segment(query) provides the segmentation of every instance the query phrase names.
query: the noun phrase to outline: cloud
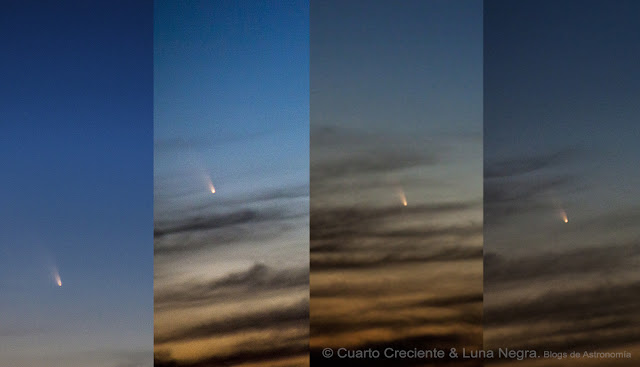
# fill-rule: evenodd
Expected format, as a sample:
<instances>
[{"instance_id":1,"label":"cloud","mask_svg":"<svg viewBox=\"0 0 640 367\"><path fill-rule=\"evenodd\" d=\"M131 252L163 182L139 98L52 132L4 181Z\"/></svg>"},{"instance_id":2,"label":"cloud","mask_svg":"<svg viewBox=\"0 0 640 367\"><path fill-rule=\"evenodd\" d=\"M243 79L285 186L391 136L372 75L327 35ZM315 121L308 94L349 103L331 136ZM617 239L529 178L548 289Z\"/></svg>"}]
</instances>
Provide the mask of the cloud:
<instances>
[{"instance_id":1,"label":"cloud","mask_svg":"<svg viewBox=\"0 0 640 367\"><path fill-rule=\"evenodd\" d=\"M359 226L342 227L334 229L325 229L324 232L318 233L313 236L315 241L312 247L312 252L349 252L352 250L351 246L356 244L357 240L361 240L365 238L375 238L382 241L407 240L411 240L414 246L423 243L431 243L434 239L453 238L462 239L482 235L483 229L482 225L474 223L468 225L448 226L425 226L425 228L407 228L382 230L370 227L365 225Z\"/></svg>"},{"instance_id":2,"label":"cloud","mask_svg":"<svg viewBox=\"0 0 640 367\"><path fill-rule=\"evenodd\" d=\"M501 330L484 345L525 349L569 351L582 349L591 350L621 347L640 341L640 334L636 326L640 319L640 283L634 273L640 259L640 245L634 242L626 244L603 244L599 246L541 253L524 257L506 257L492 253L486 253L484 270L485 298L493 301L485 307L484 320L485 328L491 336L492 330ZM517 292L523 287L539 291L512 297L511 290ZM557 290L555 284L565 286Z\"/></svg>"},{"instance_id":3,"label":"cloud","mask_svg":"<svg viewBox=\"0 0 640 367\"><path fill-rule=\"evenodd\" d=\"M506 258L498 254L486 251L484 258L484 274L485 284L490 287L497 286L505 282L530 281L534 279L553 278L560 276L583 274L608 274L623 268L633 266L634 258L640 257L640 245L634 244L627 245L611 245L588 248L573 249L562 252L547 252L526 257Z\"/></svg>"},{"instance_id":4,"label":"cloud","mask_svg":"<svg viewBox=\"0 0 640 367\"><path fill-rule=\"evenodd\" d=\"M463 203L426 204L409 207L377 207L373 208L361 207L314 209L311 218L311 269L316 271L351 268L367 268L389 266L396 264L475 259L482 259L482 249L478 246L469 246L461 244L464 240L482 235L482 226L474 223L467 225L425 227L422 223L417 226L391 227L383 225L390 223L399 223L407 219L437 217L442 214L451 213L477 208L479 204L472 202Z\"/></svg>"},{"instance_id":5,"label":"cloud","mask_svg":"<svg viewBox=\"0 0 640 367\"><path fill-rule=\"evenodd\" d=\"M384 151L378 148L363 152L353 153L349 156L330 161L318 162L312 162L311 167L312 173L311 178L312 182L322 182L323 179L329 178L334 179L346 176L355 177L362 175L373 174L384 172L390 172L435 163L434 157L427 157L421 154L410 152L388 151Z\"/></svg>"},{"instance_id":6,"label":"cloud","mask_svg":"<svg viewBox=\"0 0 640 367\"><path fill-rule=\"evenodd\" d=\"M376 234L380 236L395 237L413 237L422 230L421 234L442 235L453 232L463 233L469 228L438 228L418 229L417 233L415 229L405 229L401 231L390 229L384 229L378 224L392 220L401 220L405 218L411 218L419 215L436 217L440 214L452 213L480 207L478 202L455 202L451 203L431 204L420 204L407 207L394 206L376 207L347 207L313 208L311 219L311 241L334 239L344 240L353 237ZM312 251L314 250L312 243Z\"/></svg>"},{"instance_id":7,"label":"cloud","mask_svg":"<svg viewBox=\"0 0 640 367\"><path fill-rule=\"evenodd\" d=\"M199 367L222 366L230 366L250 363L263 364L266 366L278 365L277 366L287 367L287 365L275 364L274 362L290 357L303 357L308 355L308 343L289 343L291 344L266 349L260 348L256 345L250 350L239 350L235 352L227 355L210 357L190 362L176 360L167 355L157 354L154 360L154 367Z\"/></svg>"},{"instance_id":8,"label":"cloud","mask_svg":"<svg viewBox=\"0 0 640 367\"><path fill-rule=\"evenodd\" d=\"M576 157L577 153L576 149L553 152L548 154L542 154L537 156L523 157L512 159L493 162L485 162L484 175L484 180L499 178L507 178L529 174L543 169L563 164Z\"/></svg>"},{"instance_id":9,"label":"cloud","mask_svg":"<svg viewBox=\"0 0 640 367\"><path fill-rule=\"evenodd\" d=\"M500 223L505 219L515 215L540 210L554 209L553 194L563 192L570 188L574 190L584 187L584 180L580 180L576 175L566 173L560 174L553 171L569 161L583 154L576 149L566 149L564 150L535 156L523 157L494 162L489 160L485 160L484 177L484 211L485 225L492 226ZM534 180L528 175L535 172Z\"/></svg>"},{"instance_id":10,"label":"cloud","mask_svg":"<svg viewBox=\"0 0 640 367\"><path fill-rule=\"evenodd\" d=\"M274 240L280 239L289 232L301 227L305 223L304 218L292 218L294 219L274 222L269 222L238 225L215 229L181 233L176 235L159 238L154 241L154 255L163 260L188 254L201 252L217 248L226 247L231 247L249 242L257 246L271 246Z\"/></svg>"},{"instance_id":11,"label":"cloud","mask_svg":"<svg viewBox=\"0 0 640 367\"><path fill-rule=\"evenodd\" d=\"M283 129L271 129L273 130L255 131L240 133L228 133L206 138L200 137L176 137L154 140L154 152L159 153L168 154L172 153L204 149L210 148L221 145L242 142L260 138L274 134Z\"/></svg>"},{"instance_id":12,"label":"cloud","mask_svg":"<svg viewBox=\"0 0 640 367\"><path fill-rule=\"evenodd\" d=\"M334 257L330 256L312 256L311 261L311 268L315 271L347 269L360 269L382 267L404 264L457 261L474 259L479 260L482 258L482 249L470 247L451 247L439 249L437 252L423 254L418 252L407 252L395 254L357 254L351 255L343 254Z\"/></svg>"},{"instance_id":13,"label":"cloud","mask_svg":"<svg viewBox=\"0 0 640 367\"><path fill-rule=\"evenodd\" d=\"M218 229L231 226L293 218L301 215L297 213L289 213L283 209L278 209L270 208L265 210L249 209L244 209L223 213L217 213L189 218L179 221L175 221L167 223L156 223L154 230L154 237L156 238L172 234Z\"/></svg>"},{"instance_id":14,"label":"cloud","mask_svg":"<svg viewBox=\"0 0 640 367\"><path fill-rule=\"evenodd\" d=\"M416 305L419 305L427 307L453 307L461 305L465 305L473 303L481 303L483 300L483 294L478 292L479 293L474 293L457 295L440 297L436 297L418 302Z\"/></svg>"},{"instance_id":15,"label":"cloud","mask_svg":"<svg viewBox=\"0 0 640 367\"><path fill-rule=\"evenodd\" d=\"M245 313L240 315L221 317L170 334L155 337L155 343L160 344L172 342L192 340L224 335L234 333L270 329L276 329L284 327L299 327L303 328L308 324L309 314L309 306L308 299L303 299L296 303L273 309L261 310L249 313Z\"/></svg>"},{"instance_id":16,"label":"cloud","mask_svg":"<svg viewBox=\"0 0 640 367\"><path fill-rule=\"evenodd\" d=\"M311 181L315 187L321 187L346 177L356 178L368 175L378 175L426 165L433 165L439 161L438 156L435 152L435 144L427 146L426 142L422 139L394 136L390 134L381 135L363 131L357 131L336 127L325 127L312 129L311 138L312 143L311 156Z\"/></svg>"},{"instance_id":17,"label":"cloud","mask_svg":"<svg viewBox=\"0 0 640 367\"><path fill-rule=\"evenodd\" d=\"M302 358L308 354L308 327L309 313L308 298L289 304L281 300L300 299L309 285L308 261L293 263L275 262L279 252L303 245L301 237L308 226L308 208L309 184L302 184L268 189L230 198L223 195L212 201L204 200L180 210L169 205L155 217L154 244L157 265L161 264L162 280L154 291L154 310L168 315L174 312L194 312L199 314L198 323L154 336L156 346L171 351L182 343L196 340L210 345L211 349L193 353L208 356L199 360L176 360L167 355L155 355L155 366L189 366L232 365L254 362L270 365L275 361ZM197 258L213 250L219 250L225 258L245 263L256 259L245 251L253 252L256 247L267 254L264 263L256 263L245 269L208 281L194 275L192 279L176 284L171 281L175 275L189 276L189 270L182 267L184 258L207 265ZM235 343L226 351L216 350L218 340ZM237 310L226 306L239 303L250 308ZM183 195L177 195L176 199L184 199ZM252 345L244 345L250 340Z\"/></svg>"},{"instance_id":18,"label":"cloud","mask_svg":"<svg viewBox=\"0 0 640 367\"><path fill-rule=\"evenodd\" d=\"M485 309L485 325L489 327L528 325L534 325L523 332L509 337L509 344L519 348L549 350L575 350L580 348L603 349L610 347L620 347L640 341L640 331L637 327L640 317L637 312L640 307L640 281L622 283L594 285L588 288L548 292L538 297L521 300Z\"/></svg>"},{"instance_id":19,"label":"cloud","mask_svg":"<svg viewBox=\"0 0 640 367\"><path fill-rule=\"evenodd\" d=\"M163 212L161 216L157 214L154 225L154 241L155 255L160 256L177 255L222 246L227 246L244 241L264 241L274 239L293 229L302 227L301 221L306 220L309 211L308 206L309 185L305 185L277 188L254 193L241 198L216 200L216 201L189 207L180 211Z\"/></svg>"},{"instance_id":20,"label":"cloud","mask_svg":"<svg viewBox=\"0 0 640 367\"><path fill-rule=\"evenodd\" d=\"M215 208L236 207L240 205L248 205L271 201L285 201L289 199L309 198L309 184L304 184L263 190L246 194L239 197L232 198L216 197L215 203L210 201L204 204L189 207L187 211L197 211ZM161 198L173 201L198 195L209 194L205 187L186 189L181 191L177 191L173 187L171 194L163 194ZM157 187L155 196L159 195Z\"/></svg>"},{"instance_id":21,"label":"cloud","mask_svg":"<svg viewBox=\"0 0 640 367\"><path fill-rule=\"evenodd\" d=\"M540 175L534 180L523 178L512 178L508 180L485 180L484 185L484 220L485 224L488 228L501 223L505 219L520 214L542 210L556 209L555 205L550 195L553 192L562 191L569 187L574 187L578 181L576 177L567 175L556 177L552 177Z\"/></svg>"},{"instance_id":22,"label":"cloud","mask_svg":"<svg viewBox=\"0 0 640 367\"><path fill-rule=\"evenodd\" d=\"M594 216L589 219L584 219L577 223L573 224L578 231L596 231L602 233L618 233L623 232L631 234L638 234L640 219L640 207L636 205L626 208L618 208L617 210Z\"/></svg>"},{"instance_id":23,"label":"cloud","mask_svg":"<svg viewBox=\"0 0 640 367\"><path fill-rule=\"evenodd\" d=\"M154 297L154 307L158 308L182 306L201 303L212 304L227 301L233 299L237 300L244 296L256 297L260 292L264 292L301 287L308 287L309 279L309 268L299 268L278 270L259 263L244 271L230 274L222 278L207 282L195 281L182 283L171 288L157 291Z\"/></svg>"},{"instance_id":24,"label":"cloud","mask_svg":"<svg viewBox=\"0 0 640 367\"><path fill-rule=\"evenodd\" d=\"M493 182L489 183L485 181L484 198L485 205L493 205L508 204L514 207L521 203L524 206L541 195L565 186L575 181L575 178L571 176L563 176L561 177L537 177L535 181L527 179L515 180L499 182Z\"/></svg>"},{"instance_id":25,"label":"cloud","mask_svg":"<svg viewBox=\"0 0 640 367\"><path fill-rule=\"evenodd\" d=\"M473 325L479 328L482 324L482 313L468 313L468 306L474 305L480 310L482 299L482 293L449 295L418 300L393 299L390 293L385 293L387 297L383 302L371 292L364 293L355 288L353 294L341 292L331 295L326 291L323 295L345 299L361 300L363 295L369 297L367 308L348 317L331 315L314 316L312 320L311 329L312 334L333 335L385 329L410 333L423 327L436 326L467 325ZM438 308L445 312L433 312ZM313 308L314 301L312 297L311 302Z\"/></svg>"}]
</instances>

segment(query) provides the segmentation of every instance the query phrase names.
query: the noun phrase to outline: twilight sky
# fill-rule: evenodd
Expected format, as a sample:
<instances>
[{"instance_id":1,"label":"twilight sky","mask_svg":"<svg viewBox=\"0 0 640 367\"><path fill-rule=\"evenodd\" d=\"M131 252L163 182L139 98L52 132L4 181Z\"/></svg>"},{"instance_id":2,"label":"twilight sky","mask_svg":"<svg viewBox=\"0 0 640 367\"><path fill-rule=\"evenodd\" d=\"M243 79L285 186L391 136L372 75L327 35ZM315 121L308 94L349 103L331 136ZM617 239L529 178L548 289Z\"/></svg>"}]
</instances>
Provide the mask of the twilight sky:
<instances>
[{"instance_id":1,"label":"twilight sky","mask_svg":"<svg viewBox=\"0 0 640 367\"><path fill-rule=\"evenodd\" d=\"M0 18L0 71L2 82L0 86L0 168L3 176L0 206L0 365L16 367L101 367L152 366L152 356L152 187L152 7L150 1L64 2L9 1L3 3ZM61 277L62 287L58 287L53 276L55 268Z\"/></svg>"},{"instance_id":2,"label":"twilight sky","mask_svg":"<svg viewBox=\"0 0 640 367\"><path fill-rule=\"evenodd\" d=\"M640 24L637 20L640 4L634 1L485 1L485 85L484 156L485 347L539 348L549 350L625 350L634 352L633 360L607 361L607 365L637 366L640 350L637 327L640 320L638 289L640 281L637 271L640 260L640 172L636 167L640 154L639 104L640 72L637 61L640 57ZM570 360L520 363L516 365L573 365ZM601 360L574 362L578 365L603 365Z\"/></svg>"},{"instance_id":3,"label":"twilight sky","mask_svg":"<svg viewBox=\"0 0 640 367\"><path fill-rule=\"evenodd\" d=\"M151 367L154 350L157 366L273 366L340 365L425 365L425 360L326 360L318 354L323 347L375 348L500 347L562 351L631 351L635 358L606 362L612 366L635 366L639 357L640 171L635 166L640 156L640 68L640 5L634 0L485 0L477 0L269 1L115 1L102 3L68 1L65 5L7 1L0 14L1 50L0 168L4 178L0 217L0 367ZM537 360L517 362L519 366L603 365L599 360Z\"/></svg>"},{"instance_id":4,"label":"twilight sky","mask_svg":"<svg viewBox=\"0 0 640 367\"><path fill-rule=\"evenodd\" d=\"M170 365L172 360L182 366L229 365L308 365L309 227L309 10L307 1L265 2L243 1L156 1L154 38L155 128L154 144L155 284L155 346L157 365Z\"/></svg>"},{"instance_id":5,"label":"twilight sky","mask_svg":"<svg viewBox=\"0 0 640 367\"><path fill-rule=\"evenodd\" d=\"M324 347L361 349L459 347L477 348L481 345L482 280L482 3L478 1L317 1L311 3L311 358L312 365L427 365L431 360L343 360L323 358L319 353Z\"/></svg>"}]
</instances>

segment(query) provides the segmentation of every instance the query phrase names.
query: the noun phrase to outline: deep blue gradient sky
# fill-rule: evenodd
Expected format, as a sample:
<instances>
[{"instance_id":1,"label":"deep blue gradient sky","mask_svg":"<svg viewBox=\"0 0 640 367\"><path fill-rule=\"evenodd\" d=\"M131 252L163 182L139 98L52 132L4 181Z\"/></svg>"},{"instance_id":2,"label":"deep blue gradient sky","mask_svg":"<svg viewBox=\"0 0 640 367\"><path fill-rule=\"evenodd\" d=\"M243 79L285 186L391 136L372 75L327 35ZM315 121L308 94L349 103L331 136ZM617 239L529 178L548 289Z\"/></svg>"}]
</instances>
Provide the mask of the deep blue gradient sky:
<instances>
[{"instance_id":1,"label":"deep blue gradient sky","mask_svg":"<svg viewBox=\"0 0 640 367\"><path fill-rule=\"evenodd\" d=\"M137 361L147 366L151 360L153 308L152 190L153 176L152 5L150 1L64 2L11 1L3 4L0 14L1 52L0 170L3 178L0 207L0 365L23 366L41 366L45 357L49 366L111 366ZM58 267L63 283L62 289L56 286L50 274L53 266Z\"/></svg>"}]
</instances>

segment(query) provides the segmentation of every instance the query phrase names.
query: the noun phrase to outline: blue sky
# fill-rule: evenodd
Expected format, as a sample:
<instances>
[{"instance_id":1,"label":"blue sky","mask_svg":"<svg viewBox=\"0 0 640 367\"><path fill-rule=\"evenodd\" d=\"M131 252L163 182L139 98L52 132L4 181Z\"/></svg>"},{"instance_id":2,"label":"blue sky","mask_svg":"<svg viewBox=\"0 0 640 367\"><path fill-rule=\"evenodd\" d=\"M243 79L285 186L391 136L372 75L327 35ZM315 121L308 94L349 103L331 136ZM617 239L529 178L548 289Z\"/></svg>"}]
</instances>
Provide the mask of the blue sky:
<instances>
[{"instance_id":1,"label":"blue sky","mask_svg":"<svg viewBox=\"0 0 640 367\"><path fill-rule=\"evenodd\" d=\"M3 55L0 62L3 83L0 92L3 104L0 132L0 163L4 179L0 218L0 311L0 365L41 366L45 357L51 366L111 366L127 363L151 364L153 272L152 223L152 136L153 100L152 77L152 2L67 3L63 8L60 4L16 1L3 5L0 31L7 36L0 41ZM57 287L51 274L54 267L59 271L63 286Z\"/></svg>"}]
</instances>

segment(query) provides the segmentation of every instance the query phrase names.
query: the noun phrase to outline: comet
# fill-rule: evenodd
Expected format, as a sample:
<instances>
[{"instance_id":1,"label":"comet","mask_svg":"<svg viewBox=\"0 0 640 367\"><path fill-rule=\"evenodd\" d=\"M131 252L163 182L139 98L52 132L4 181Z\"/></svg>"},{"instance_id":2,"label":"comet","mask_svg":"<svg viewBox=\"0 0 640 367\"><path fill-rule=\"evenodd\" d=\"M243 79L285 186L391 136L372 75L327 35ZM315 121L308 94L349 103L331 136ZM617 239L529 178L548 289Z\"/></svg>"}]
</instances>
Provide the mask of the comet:
<instances>
[{"instance_id":1,"label":"comet","mask_svg":"<svg viewBox=\"0 0 640 367\"><path fill-rule=\"evenodd\" d=\"M53 271L53 276L56 283L60 288L62 285L61 278L57 269L54 268Z\"/></svg>"},{"instance_id":2,"label":"comet","mask_svg":"<svg viewBox=\"0 0 640 367\"><path fill-rule=\"evenodd\" d=\"M552 195L551 199L553 203L553 205L557 211L557 212L564 223L568 223L569 222L568 217L566 212L563 208L564 206L560 201L555 195Z\"/></svg>"},{"instance_id":3,"label":"comet","mask_svg":"<svg viewBox=\"0 0 640 367\"><path fill-rule=\"evenodd\" d=\"M402 202L403 206L408 206L406 196L402 188L399 188L398 190L398 194Z\"/></svg>"},{"instance_id":4,"label":"comet","mask_svg":"<svg viewBox=\"0 0 640 367\"><path fill-rule=\"evenodd\" d=\"M207 178L209 189L212 194L215 194L216 192L215 188L210 177L208 175Z\"/></svg>"}]
</instances>

